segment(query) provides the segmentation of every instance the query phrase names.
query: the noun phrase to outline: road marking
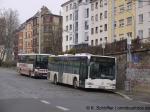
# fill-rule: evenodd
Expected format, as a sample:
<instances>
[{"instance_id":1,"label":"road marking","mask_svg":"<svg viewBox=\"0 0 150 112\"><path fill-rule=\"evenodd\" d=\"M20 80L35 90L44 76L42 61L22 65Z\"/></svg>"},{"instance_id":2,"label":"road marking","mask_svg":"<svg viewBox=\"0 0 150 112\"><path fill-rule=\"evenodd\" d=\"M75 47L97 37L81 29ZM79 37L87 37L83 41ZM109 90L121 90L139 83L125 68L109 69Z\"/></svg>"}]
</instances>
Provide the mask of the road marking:
<instances>
[{"instance_id":1,"label":"road marking","mask_svg":"<svg viewBox=\"0 0 150 112\"><path fill-rule=\"evenodd\" d=\"M124 94L119 92L114 92L117 94L125 98L126 99L132 101L130 100L134 100L128 96Z\"/></svg>"},{"instance_id":2,"label":"road marking","mask_svg":"<svg viewBox=\"0 0 150 112\"><path fill-rule=\"evenodd\" d=\"M60 109L64 111L69 111L70 109L60 106L55 106L59 109Z\"/></svg>"},{"instance_id":3,"label":"road marking","mask_svg":"<svg viewBox=\"0 0 150 112\"><path fill-rule=\"evenodd\" d=\"M148 102L138 101L139 103L146 104L150 105L150 103Z\"/></svg>"},{"instance_id":4,"label":"road marking","mask_svg":"<svg viewBox=\"0 0 150 112\"><path fill-rule=\"evenodd\" d=\"M44 100L40 100L41 102L46 104L50 104L50 102Z\"/></svg>"}]
</instances>

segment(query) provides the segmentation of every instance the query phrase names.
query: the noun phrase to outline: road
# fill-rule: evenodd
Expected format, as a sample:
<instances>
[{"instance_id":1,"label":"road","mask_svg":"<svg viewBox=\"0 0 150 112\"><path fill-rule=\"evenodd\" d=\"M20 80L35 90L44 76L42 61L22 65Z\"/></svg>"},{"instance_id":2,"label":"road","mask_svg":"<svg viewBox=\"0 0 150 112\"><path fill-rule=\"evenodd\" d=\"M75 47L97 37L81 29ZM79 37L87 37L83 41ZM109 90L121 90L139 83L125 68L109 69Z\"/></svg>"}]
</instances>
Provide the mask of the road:
<instances>
[{"instance_id":1,"label":"road","mask_svg":"<svg viewBox=\"0 0 150 112\"><path fill-rule=\"evenodd\" d=\"M24 76L19 75L15 70L11 69L6 69L0 68L0 112L66 112L118 112L150 112L150 105L128 100L121 97L113 93L104 91L102 90L92 90L74 89L68 86L60 85L55 85L49 82L48 80L44 79L35 79ZM135 107L131 109L127 109L127 107ZM147 107L147 110L143 108ZM148 109L149 106L149 111Z\"/></svg>"}]
</instances>

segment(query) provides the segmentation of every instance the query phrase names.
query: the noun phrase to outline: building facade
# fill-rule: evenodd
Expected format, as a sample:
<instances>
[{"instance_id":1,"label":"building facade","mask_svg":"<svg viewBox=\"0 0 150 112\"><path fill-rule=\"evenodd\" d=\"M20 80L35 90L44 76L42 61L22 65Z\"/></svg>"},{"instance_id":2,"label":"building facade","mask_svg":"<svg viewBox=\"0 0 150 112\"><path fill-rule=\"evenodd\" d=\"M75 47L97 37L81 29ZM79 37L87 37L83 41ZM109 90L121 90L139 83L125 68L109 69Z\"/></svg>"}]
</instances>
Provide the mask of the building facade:
<instances>
[{"instance_id":1,"label":"building facade","mask_svg":"<svg viewBox=\"0 0 150 112\"><path fill-rule=\"evenodd\" d=\"M33 53L33 46L32 48L33 44L32 41L33 43L33 34L32 36L33 32L33 29L32 31L33 27L33 22L32 18L28 19L26 22L25 29L25 33L23 41L25 42L23 42L24 46L24 51L22 52L29 53Z\"/></svg>"},{"instance_id":2,"label":"building facade","mask_svg":"<svg viewBox=\"0 0 150 112\"><path fill-rule=\"evenodd\" d=\"M19 38L19 43L17 44L21 47L19 47L19 51L22 53L41 53L56 54L62 51L62 45L61 47L62 39L62 18L61 16L52 14L47 7L43 6L41 9L41 11L36 13L34 16L29 19L24 23L24 27L20 30L19 31L19 35L20 33L18 40ZM23 43L23 47L21 46Z\"/></svg>"},{"instance_id":3,"label":"building facade","mask_svg":"<svg viewBox=\"0 0 150 112\"><path fill-rule=\"evenodd\" d=\"M70 0L62 4L62 8L63 12L62 11L63 19L63 44L62 42L63 51L65 51L69 50L74 47L78 47L88 45L89 38L90 34L89 30L90 28L90 0Z\"/></svg>"},{"instance_id":4,"label":"building facade","mask_svg":"<svg viewBox=\"0 0 150 112\"><path fill-rule=\"evenodd\" d=\"M112 42L122 40L128 38L135 39L136 37L136 1L134 0L109 0L109 29L108 27L109 31L109 41Z\"/></svg>"},{"instance_id":5,"label":"building facade","mask_svg":"<svg viewBox=\"0 0 150 112\"><path fill-rule=\"evenodd\" d=\"M143 39L144 43L145 42L149 41L150 43L150 0L148 0L144 2L142 2L142 0L141 1L137 1L136 4L137 8L136 6L136 27L137 25L136 29L136 33L137 37L140 37L138 38Z\"/></svg>"},{"instance_id":6,"label":"building facade","mask_svg":"<svg viewBox=\"0 0 150 112\"><path fill-rule=\"evenodd\" d=\"M91 28L90 35L91 33L89 40L89 45L94 46L101 45L103 43L107 43L108 41L108 0L91 0L91 9L90 14L91 12L91 17L90 24Z\"/></svg>"}]
</instances>

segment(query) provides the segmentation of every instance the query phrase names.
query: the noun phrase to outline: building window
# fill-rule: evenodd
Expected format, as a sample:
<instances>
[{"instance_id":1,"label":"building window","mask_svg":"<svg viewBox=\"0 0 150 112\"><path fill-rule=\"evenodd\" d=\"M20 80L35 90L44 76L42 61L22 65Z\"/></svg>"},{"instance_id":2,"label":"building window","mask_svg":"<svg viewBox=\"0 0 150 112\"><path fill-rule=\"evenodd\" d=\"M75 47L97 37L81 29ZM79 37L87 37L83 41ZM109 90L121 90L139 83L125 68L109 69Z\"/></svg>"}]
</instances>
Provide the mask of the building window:
<instances>
[{"instance_id":1,"label":"building window","mask_svg":"<svg viewBox=\"0 0 150 112\"><path fill-rule=\"evenodd\" d=\"M72 20L72 14L70 14L70 20Z\"/></svg>"},{"instance_id":2,"label":"building window","mask_svg":"<svg viewBox=\"0 0 150 112\"><path fill-rule=\"evenodd\" d=\"M72 35L69 40L71 41L72 39Z\"/></svg>"},{"instance_id":3,"label":"building window","mask_svg":"<svg viewBox=\"0 0 150 112\"><path fill-rule=\"evenodd\" d=\"M78 44L78 33L76 33L75 36L75 44Z\"/></svg>"},{"instance_id":4,"label":"building window","mask_svg":"<svg viewBox=\"0 0 150 112\"><path fill-rule=\"evenodd\" d=\"M142 24L143 22L143 14L140 14L139 17L139 23Z\"/></svg>"},{"instance_id":5,"label":"building window","mask_svg":"<svg viewBox=\"0 0 150 112\"><path fill-rule=\"evenodd\" d=\"M94 22L94 16L91 16L91 21Z\"/></svg>"},{"instance_id":6,"label":"building window","mask_svg":"<svg viewBox=\"0 0 150 112\"><path fill-rule=\"evenodd\" d=\"M94 8L94 4L91 4L91 9L93 12Z\"/></svg>"},{"instance_id":7,"label":"building window","mask_svg":"<svg viewBox=\"0 0 150 112\"><path fill-rule=\"evenodd\" d=\"M66 16L66 21L68 21L68 16Z\"/></svg>"},{"instance_id":8,"label":"building window","mask_svg":"<svg viewBox=\"0 0 150 112\"><path fill-rule=\"evenodd\" d=\"M91 28L91 34L94 34L94 28Z\"/></svg>"},{"instance_id":9,"label":"building window","mask_svg":"<svg viewBox=\"0 0 150 112\"><path fill-rule=\"evenodd\" d=\"M114 28L118 27L117 26L117 22L115 20L114 22Z\"/></svg>"},{"instance_id":10,"label":"building window","mask_svg":"<svg viewBox=\"0 0 150 112\"><path fill-rule=\"evenodd\" d=\"M66 47L66 52L68 49L68 44Z\"/></svg>"},{"instance_id":11,"label":"building window","mask_svg":"<svg viewBox=\"0 0 150 112\"><path fill-rule=\"evenodd\" d=\"M127 35L127 37L131 37L132 39L132 32L128 32Z\"/></svg>"},{"instance_id":12,"label":"building window","mask_svg":"<svg viewBox=\"0 0 150 112\"><path fill-rule=\"evenodd\" d=\"M95 33L98 33L98 27L95 28Z\"/></svg>"},{"instance_id":13,"label":"building window","mask_svg":"<svg viewBox=\"0 0 150 112\"><path fill-rule=\"evenodd\" d=\"M85 41L88 41L89 39L88 32L85 32Z\"/></svg>"},{"instance_id":14,"label":"building window","mask_svg":"<svg viewBox=\"0 0 150 112\"><path fill-rule=\"evenodd\" d=\"M88 21L85 21L85 30L88 30L89 28Z\"/></svg>"},{"instance_id":15,"label":"building window","mask_svg":"<svg viewBox=\"0 0 150 112\"><path fill-rule=\"evenodd\" d=\"M105 11L104 14L104 18L107 18L107 11Z\"/></svg>"},{"instance_id":16,"label":"building window","mask_svg":"<svg viewBox=\"0 0 150 112\"><path fill-rule=\"evenodd\" d=\"M66 41L68 41L68 34L66 37Z\"/></svg>"},{"instance_id":17,"label":"building window","mask_svg":"<svg viewBox=\"0 0 150 112\"><path fill-rule=\"evenodd\" d=\"M91 41L91 45L92 47L94 43L92 39Z\"/></svg>"},{"instance_id":18,"label":"building window","mask_svg":"<svg viewBox=\"0 0 150 112\"><path fill-rule=\"evenodd\" d=\"M72 30L72 26L71 24L69 29Z\"/></svg>"},{"instance_id":19,"label":"building window","mask_svg":"<svg viewBox=\"0 0 150 112\"><path fill-rule=\"evenodd\" d=\"M124 11L124 5L121 5L119 6L120 12L121 13L125 12Z\"/></svg>"},{"instance_id":20,"label":"building window","mask_svg":"<svg viewBox=\"0 0 150 112\"><path fill-rule=\"evenodd\" d=\"M102 38L100 38L100 43L102 43Z\"/></svg>"},{"instance_id":21,"label":"building window","mask_svg":"<svg viewBox=\"0 0 150 112\"><path fill-rule=\"evenodd\" d=\"M100 29L100 33L104 32L103 31L102 28L103 30L103 26L101 24Z\"/></svg>"},{"instance_id":22,"label":"building window","mask_svg":"<svg viewBox=\"0 0 150 112\"><path fill-rule=\"evenodd\" d=\"M68 24L66 27L66 31L68 31Z\"/></svg>"},{"instance_id":23,"label":"building window","mask_svg":"<svg viewBox=\"0 0 150 112\"><path fill-rule=\"evenodd\" d=\"M104 31L107 31L107 24L105 24L104 27Z\"/></svg>"},{"instance_id":24,"label":"building window","mask_svg":"<svg viewBox=\"0 0 150 112\"><path fill-rule=\"evenodd\" d=\"M107 37L105 37L105 41L107 44Z\"/></svg>"},{"instance_id":25,"label":"building window","mask_svg":"<svg viewBox=\"0 0 150 112\"><path fill-rule=\"evenodd\" d=\"M75 20L78 20L78 11L75 11Z\"/></svg>"},{"instance_id":26,"label":"building window","mask_svg":"<svg viewBox=\"0 0 150 112\"><path fill-rule=\"evenodd\" d=\"M140 39L144 38L143 37L143 30L139 30L138 33Z\"/></svg>"},{"instance_id":27,"label":"building window","mask_svg":"<svg viewBox=\"0 0 150 112\"><path fill-rule=\"evenodd\" d=\"M127 10L131 10L132 8L132 2L128 2L127 5Z\"/></svg>"},{"instance_id":28,"label":"building window","mask_svg":"<svg viewBox=\"0 0 150 112\"><path fill-rule=\"evenodd\" d=\"M95 21L98 21L98 14L96 14L95 17Z\"/></svg>"},{"instance_id":29,"label":"building window","mask_svg":"<svg viewBox=\"0 0 150 112\"><path fill-rule=\"evenodd\" d=\"M98 2L96 2L95 5L95 9L98 9Z\"/></svg>"},{"instance_id":30,"label":"building window","mask_svg":"<svg viewBox=\"0 0 150 112\"><path fill-rule=\"evenodd\" d=\"M104 0L104 5L107 5L107 0Z\"/></svg>"},{"instance_id":31,"label":"building window","mask_svg":"<svg viewBox=\"0 0 150 112\"><path fill-rule=\"evenodd\" d=\"M97 47L98 43L98 39L95 40L95 44Z\"/></svg>"},{"instance_id":32,"label":"building window","mask_svg":"<svg viewBox=\"0 0 150 112\"><path fill-rule=\"evenodd\" d=\"M132 17L128 17L127 20L127 25L132 25Z\"/></svg>"},{"instance_id":33,"label":"building window","mask_svg":"<svg viewBox=\"0 0 150 112\"><path fill-rule=\"evenodd\" d=\"M104 19L103 18L103 14L101 12L100 14L100 20Z\"/></svg>"},{"instance_id":34,"label":"building window","mask_svg":"<svg viewBox=\"0 0 150 112\"><path fill-rule=\"evenodd\" d=\"M70 11L72 8L72 4L70 4Z\"/></svg>"},{"instance_id":35,"label":"building window","mask_svg":"<svg viewBox=\"0 0 150 112\"><path fill-rule=\"evenodd\" d=\"M89 17L89 8L86 9L85 18L87 18Z\"/></svg>"},{"instance_id":36,"label":"building window","mask_svg":"<svg viewBox=\"0 0 150 112\"><path fill-rule=\"evenodd\" d=\"M143 7L143 1L138 0L138 6L139 8Z\"/></svg>"},{"instance_id":37,"label":"building window","mask_svg":"<svg viewBox=\"0 0 150 112\"><path fill-rule=\"evenodd\" d=\"M120 19L122 20L119 20L119 27L124 27L124 19Z\"/></svg>"},{"instance_id":38,"label":"building window","mask_svg":"<svg viewBox=\"0 0 150 112\"><path fill-rule=\"evenodd\" d=\"M103 0L100 0L100 7L103 7Z\"/></svg>"},{"instance_id":39,"label":"building window","mask_svg":"<svg viewBox=\"0 0 150 112\"><path fill-rule=\"evenodd\" d=\"M66 6L66 13L68 10L68 6Z\"/></svg>"}]
</instances>

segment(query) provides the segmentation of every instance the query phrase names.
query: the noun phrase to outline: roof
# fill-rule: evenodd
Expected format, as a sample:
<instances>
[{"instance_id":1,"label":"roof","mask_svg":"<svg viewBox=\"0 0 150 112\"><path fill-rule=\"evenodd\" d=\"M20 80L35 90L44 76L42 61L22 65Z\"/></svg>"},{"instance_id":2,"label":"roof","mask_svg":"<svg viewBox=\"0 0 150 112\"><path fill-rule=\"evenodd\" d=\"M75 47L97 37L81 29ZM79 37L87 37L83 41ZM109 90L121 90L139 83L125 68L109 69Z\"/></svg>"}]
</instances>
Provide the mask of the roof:
<instances>
[{"instance_id":1,"label":"roof","mask_svg":"<svg viewBox=\"0 0 150 112\"><path fill-rule=\"evenodd\" d=\"M31 56L32 55L44 55L48 56L49 55L50 56L52 54L34 54L30 53L32 54L17 54L21 56L27 55Z\"/></svg>"},{"instance_id":2,"label":"roof","mask_svg":"<svg viewBox=\"0 0 150 112\"><path fill-rule=\"evenodd\" d=\"M70 3L74 1L75 0L70 0L66 2L61 5L61 7L62 7L69 4Z\"/></svg>"},{"instance_id":3,"label":"roof","mask_svg":"<svg viewBox=\"0 0 150 112\"><path fill-rule=\"evenodd\" d=\"M51 56L52 57L88 57L89 60L92 56L97 57L111 58L115 58L116 57L109 56L95 55L87 53L80 53L82 54L78 54L72 55L71 54L69 55L70 54L65 55Z\"/></svg>"}]
</instances>

